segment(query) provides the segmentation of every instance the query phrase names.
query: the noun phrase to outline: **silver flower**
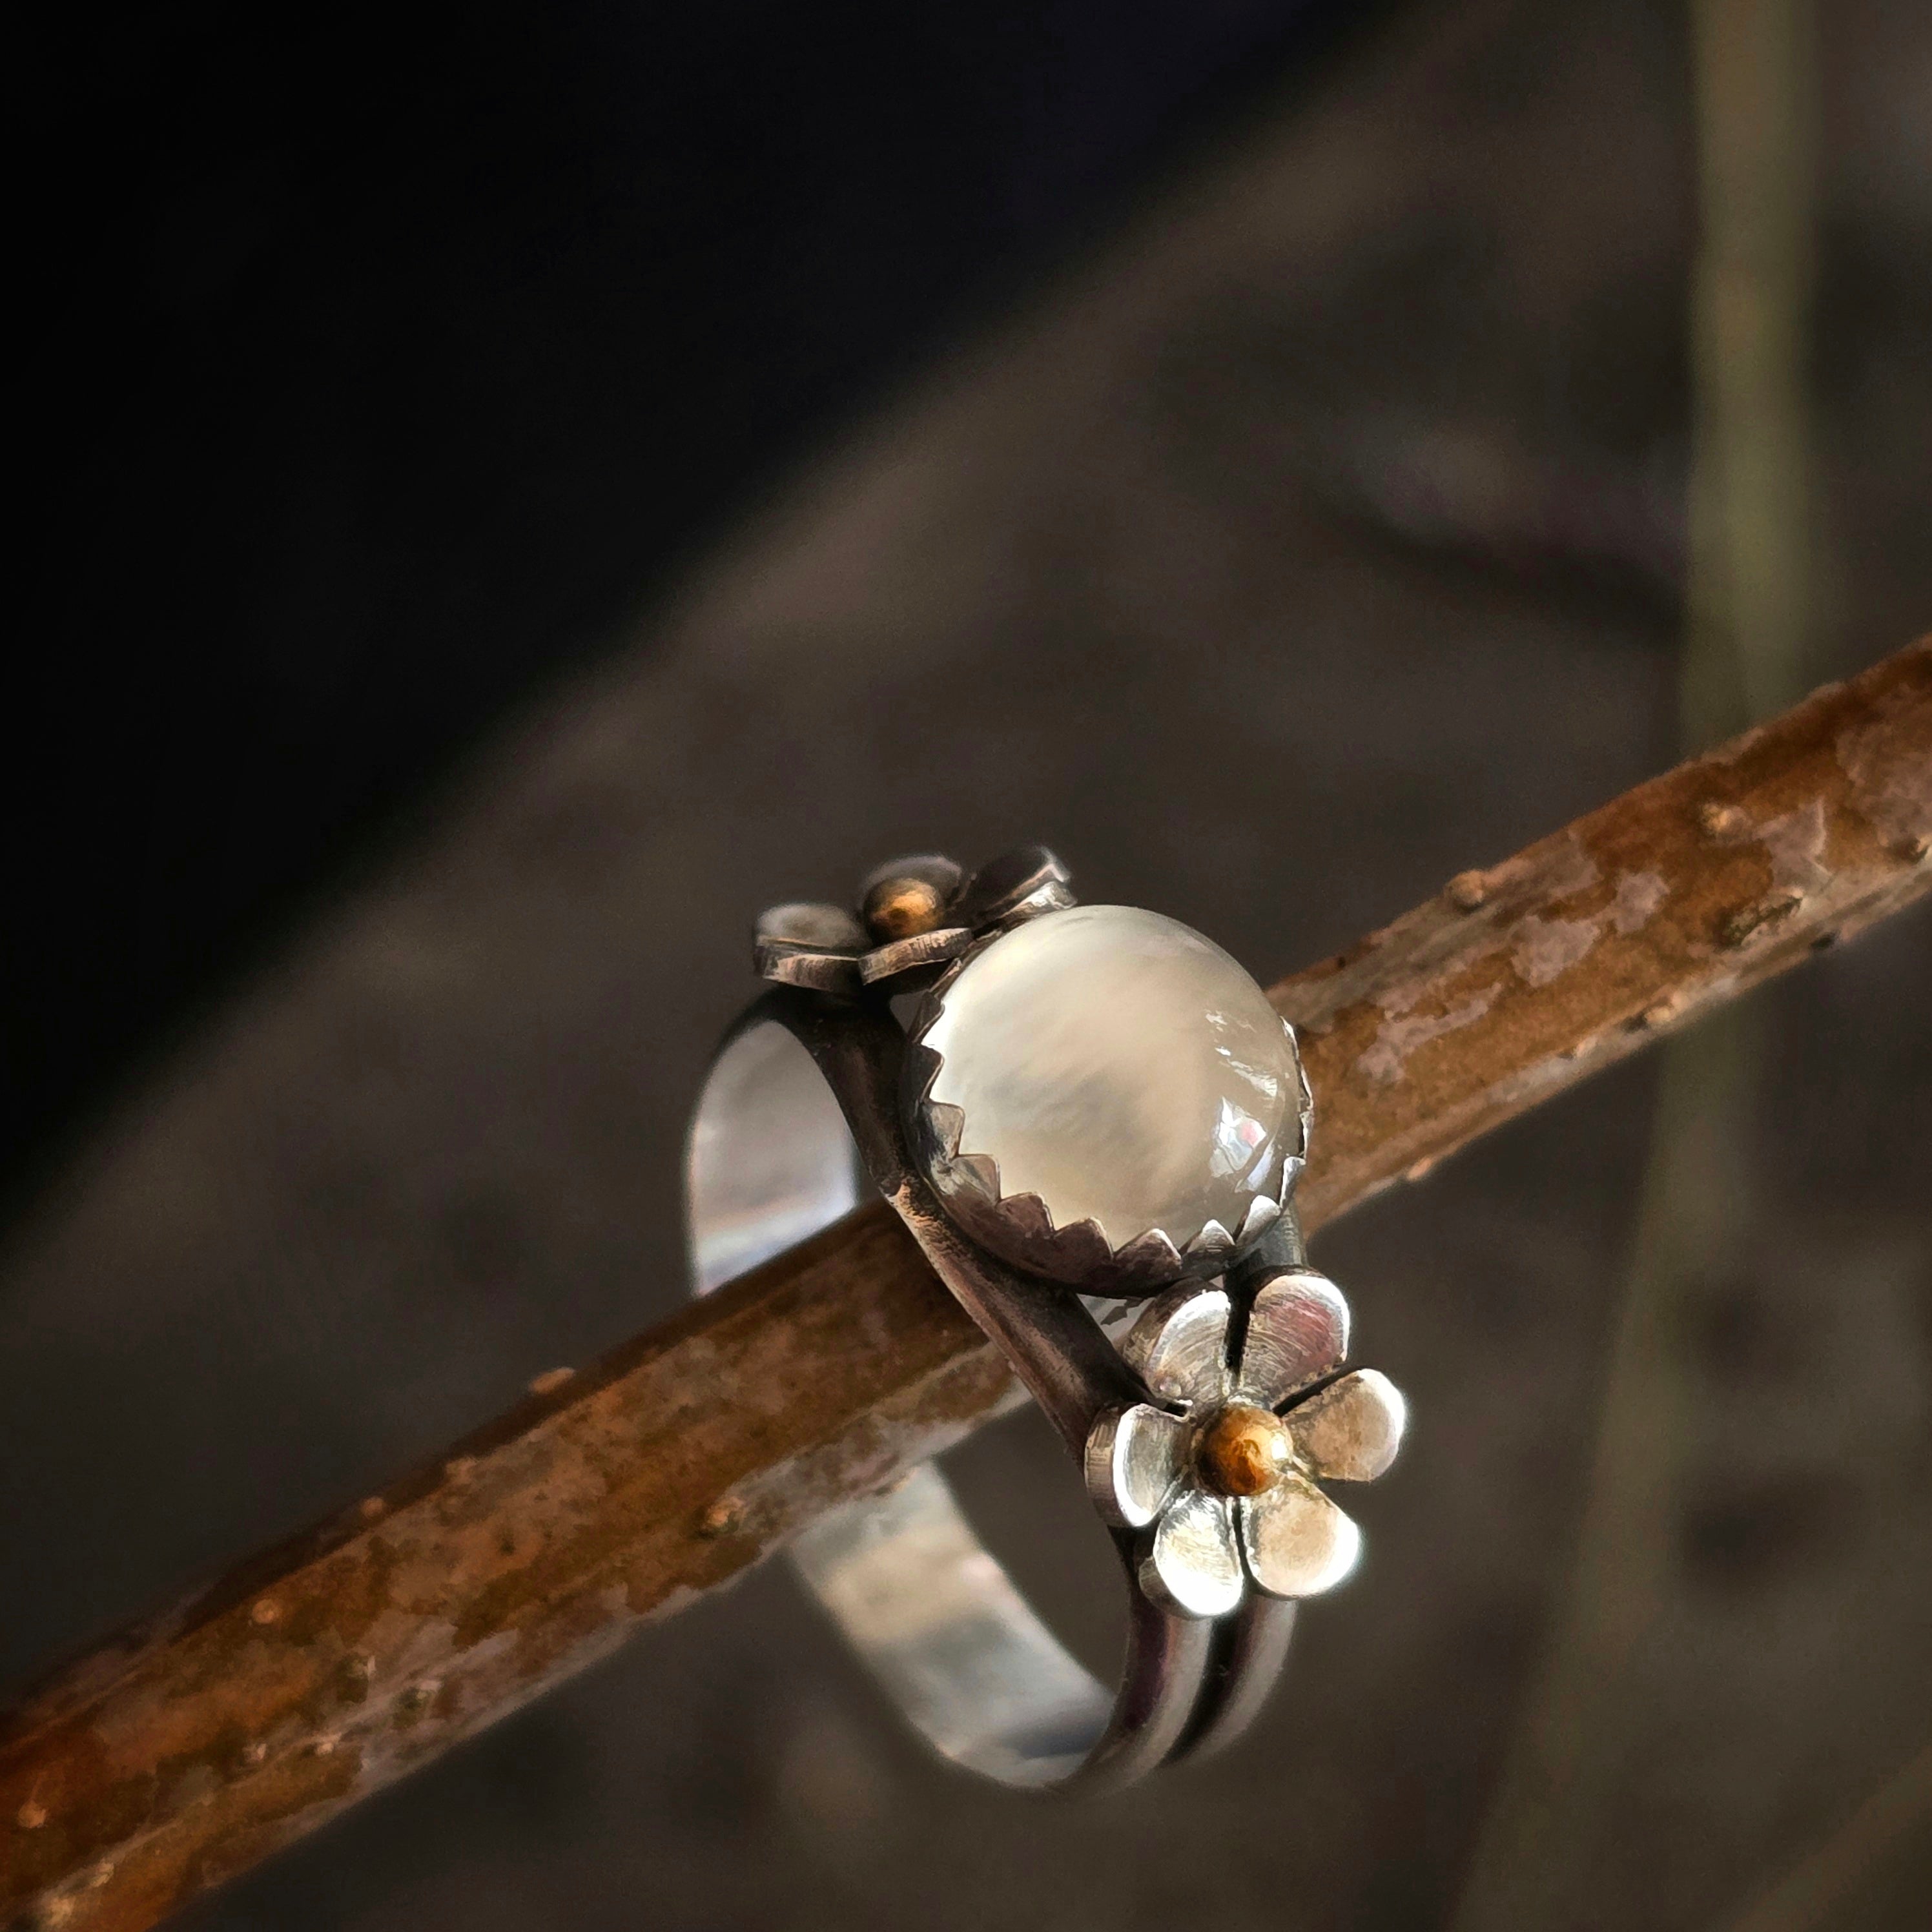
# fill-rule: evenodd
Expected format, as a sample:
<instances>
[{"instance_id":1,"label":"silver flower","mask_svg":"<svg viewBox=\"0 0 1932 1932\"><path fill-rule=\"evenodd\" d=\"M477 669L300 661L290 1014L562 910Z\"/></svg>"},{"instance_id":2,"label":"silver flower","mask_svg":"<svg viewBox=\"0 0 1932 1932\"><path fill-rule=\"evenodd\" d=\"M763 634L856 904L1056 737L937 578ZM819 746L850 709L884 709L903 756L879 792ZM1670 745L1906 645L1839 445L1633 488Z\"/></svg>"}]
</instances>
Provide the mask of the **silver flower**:
<instances>
[{"instance_id":1,"label":"silver flower","mask_svg":"<svg viewBox=\"0 0 1932 1932\"><path fill-rule=\"evenodd\" d=\"M850 997L874 986L897 990L929 978L932 970L960 956L984 934L1072 904L1066 869L1049 850L1030 845L1005 854L968 878L955 860L932 854L902 858L878 868L861 883L856 915L831 903L790 903L771 908L758 921L754 935L754 970L769 980Z\"/></svg>"},{"instance_id":2,"label":"silver flower","mask_svg":"<svg viewBox=\"0 0 1932 1932\"><path fill-rule=\"evenodd\" d=\"M1339 1289L1316 1271L1297 1268L1271 1276L1252 1300L1237 1359L1230 1351L1232 1303L1225 1288L1178 1288L1149 1305L1122 1347L1153 1399L1102 1417L1089 1438L1086 1460L1089 1490L1102 1514L1120 1526L1148 1531L1138 1572L1148 1596L1186 1616L1219 1617L1238 1608L1249 1580L1272 1596L1297 1599L1327 1590L1346 1577L1360 1553L1356 1524L1316 1485L1318 1480L1368 1481L1388 1468L1402 1440L1406 1406L1392 1384L1372 1369L1333 1376L1348 1351L1348 1311Z\"/></svg>"}]
</instances>

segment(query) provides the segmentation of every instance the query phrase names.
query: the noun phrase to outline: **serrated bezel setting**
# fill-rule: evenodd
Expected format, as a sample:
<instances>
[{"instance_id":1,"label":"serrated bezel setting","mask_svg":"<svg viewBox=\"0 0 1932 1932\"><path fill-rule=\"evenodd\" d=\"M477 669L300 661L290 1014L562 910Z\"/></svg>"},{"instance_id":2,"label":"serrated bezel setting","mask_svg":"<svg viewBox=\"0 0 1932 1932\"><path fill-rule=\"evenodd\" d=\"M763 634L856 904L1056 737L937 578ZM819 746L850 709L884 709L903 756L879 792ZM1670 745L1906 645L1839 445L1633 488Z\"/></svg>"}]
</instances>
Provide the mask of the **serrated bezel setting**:
<instances>
[{"instance_id":1,"label":"serrated bezel setting","mask_svg":"<svg viewBox=\"0 0 1932 1932\"><path fill-rule=\"evenodd\" d=\"M1149 1226L1117 1246L1094 1218L1057 1221L1051 1204L1035 1192L1005 1192L997 1160L972 1148L970 1126L961 1108L932 1097L944 1061L926 1040L944 1011L947 992L973 962L1007 936L996 931L953 960L923 995L908 1030L902 1100L904 1121L915 1156L950 1217L982 1245L1027 1272L1076 1286L1084 1293L1126 1300L1144 1298L1181 1280L1222 1274L1257 1244L1281 1215L1305 1163L1312 1114L1311 1095L1293 1028L1282 1022L1298 1091L1292 1144L1279 1148L1271 1180L1250 1196L1239 1225L1232 1229L1213 1220L1183 1243L1162 1226Z\"/></svg>"}]
</instances>

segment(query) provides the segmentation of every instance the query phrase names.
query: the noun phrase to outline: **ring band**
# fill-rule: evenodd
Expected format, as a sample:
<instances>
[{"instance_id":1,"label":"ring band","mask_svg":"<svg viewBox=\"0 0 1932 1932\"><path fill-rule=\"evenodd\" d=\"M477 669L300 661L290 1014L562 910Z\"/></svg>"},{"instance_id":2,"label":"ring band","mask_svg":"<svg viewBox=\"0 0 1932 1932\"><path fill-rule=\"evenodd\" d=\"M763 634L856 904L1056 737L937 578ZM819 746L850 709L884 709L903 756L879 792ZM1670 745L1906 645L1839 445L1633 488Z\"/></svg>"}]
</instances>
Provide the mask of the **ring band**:
<instances>
[{"instance_id":1,"label":"ring band","mask_svg":"<svg viewBox=\"0 0 1932 1932\"><path fill-rule=\"evenodd\" d=\"M1292 1194L1305 1151L1308 1106L1292 1033L1226 978L1233 963L1184 927L1121 908L1078 909L1058 860L1033 847L966 878L947 861L903 860L866 882L860 922L832 907L781 907L759 922L756 962L773 986L734 1025L710 1067L691 1126L686 1174L694 1292L706 1293L851 1210L874 1187L890 1201L942 1281L1002 1352L1082 1468L1120 1558L1129 1598L1125 1664L1112 1695L1059 1643L975 1534L938 1470L924 1464L885 1494L844 1504L794 1539L799 1574L916 1730L949 1760L1016 1787L1101 1791L1232 1742L1257 1715L1284 1662L1298 1598L1339 1580L1354 1556L1354 1527L1312 1480L1362 1479L1387 1466L1402 1426L1401 1399L1373 1372L1339 1372L1348 1319L1339 1292L1307 1267ZM1198 1173L1169 1144L1196 1115L1210 1130ZM1190 1001L1202 986L1210 996L1207 1042ZM893 1010L906 992L921 995L909 1028ZM1144 1070L1162 1090L1144 1106L1134 1087ZM1001 1054L1020 1070L1002 1086Z\"/></svg>"}]
</instances>

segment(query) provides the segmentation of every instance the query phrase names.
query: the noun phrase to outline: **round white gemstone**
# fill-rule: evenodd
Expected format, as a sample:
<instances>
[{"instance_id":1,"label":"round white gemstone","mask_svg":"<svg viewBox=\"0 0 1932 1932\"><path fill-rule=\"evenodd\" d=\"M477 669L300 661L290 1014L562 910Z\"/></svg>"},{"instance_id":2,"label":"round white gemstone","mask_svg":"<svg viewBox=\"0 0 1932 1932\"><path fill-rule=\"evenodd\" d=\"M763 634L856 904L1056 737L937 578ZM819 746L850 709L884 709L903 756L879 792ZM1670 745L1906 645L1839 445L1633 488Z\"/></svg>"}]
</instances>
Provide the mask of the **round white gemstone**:
<instances>
[{"instance_id":1,"label":"round white gemstone","mask_svg":"<svg viewBox=\"0 0 1932 1932\"><path fill-rule=\"evenodd\" d=\"M1278 1196L1285 1132L1296 1152L1299 1077L1293 1040L1259 986L1229 955L1190 928L1151 911L1089 905L1046 914L1017 927L971 958L944 995L942 1008L922 1038L943 1060L928 1100L961 1111L960 1156L984 1156L998 1165L1000 1196L1037 1195L1058 1228L1090 1218L1116 1249L1154 1229L1184 1247L1212 1222L1235 1234L1256 1195Z\"/></svg>"}]
</instances>

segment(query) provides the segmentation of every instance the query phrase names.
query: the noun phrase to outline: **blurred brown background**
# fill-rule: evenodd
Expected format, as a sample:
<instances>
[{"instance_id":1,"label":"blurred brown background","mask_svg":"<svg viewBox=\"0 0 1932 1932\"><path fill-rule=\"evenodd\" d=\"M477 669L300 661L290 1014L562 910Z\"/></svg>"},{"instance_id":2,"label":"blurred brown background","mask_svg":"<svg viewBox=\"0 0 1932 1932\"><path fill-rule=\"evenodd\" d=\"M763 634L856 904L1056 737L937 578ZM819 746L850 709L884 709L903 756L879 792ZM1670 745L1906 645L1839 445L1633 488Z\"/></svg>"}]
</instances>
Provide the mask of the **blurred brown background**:
<instances>
[{"instance_id":1,"label":"blurred brown background","mask_svg":"<svg viewBox=\"0 0 1932 1932\"><path fill-rule=\"evenodd\" d=\"M12 1218L0 1293L0 1670L17 1680L50 1653L373 1484L508 1402L534 1372L577 1363L675 1306L682 1295L676 1160L709 1043L748 993L750 915L778 898L842 895L860 870L898 849L938 847L971 860L1032 836L1072 862L1084 896L1147 904L1196 924L1266 977L1313 958L1670 761L1675 748L1695 242L1690 57L1682 8L1641 0L1501 0L806 26L754 9L680 39L613 14L504 12L406 46L344 24L322 71L224 12L65 44L43 108L69 174L117 219L79 238L52 470L45 698L14 721L58 770L32 790L9 952ZM1282 1697L1238 1754L1122 1800L1061 1808L988 1791L930 1767L778 1566L197 1909L203 1928L1406 1928L1445 1924L1552 1620L1574 1543L1648 1136L1654 1071L1634 1064L1384 1198L1324 1238L1370 1356L1409 1393L1412 1447L1361 1502L1371 1552L1355 1587L1306 1614ZM1762 1213L1724 1270L1694 1285L1683 1354L1694 1391L1666 1602L1616 1697L1616 1735L1576 1745L1597 1794L1549 1840L1540 1924L1721 1929L1932 1743L1932 928L1921 914L1760 996L1770 1044L1751 1137ZM1873 0L1820 9L1817 42L1813 682L1870 661L1932 626L1932 13ZM1073 1484L1023 1420L969 1446L968 1496L1043 1598L1096 1648L1104 1570ZM1932 1819L1861 1852L1832 1926L1918 1928L1932 1906ZM214 72L278 76L212 134L184 132Z\"/></svg>"}]
</instances>

